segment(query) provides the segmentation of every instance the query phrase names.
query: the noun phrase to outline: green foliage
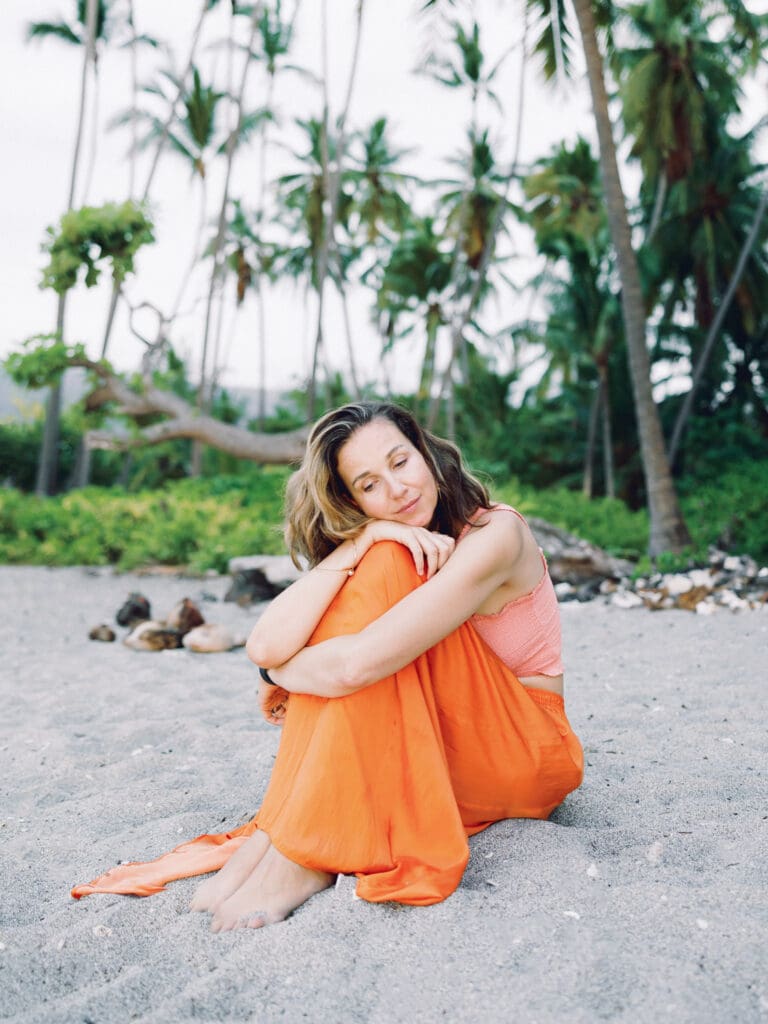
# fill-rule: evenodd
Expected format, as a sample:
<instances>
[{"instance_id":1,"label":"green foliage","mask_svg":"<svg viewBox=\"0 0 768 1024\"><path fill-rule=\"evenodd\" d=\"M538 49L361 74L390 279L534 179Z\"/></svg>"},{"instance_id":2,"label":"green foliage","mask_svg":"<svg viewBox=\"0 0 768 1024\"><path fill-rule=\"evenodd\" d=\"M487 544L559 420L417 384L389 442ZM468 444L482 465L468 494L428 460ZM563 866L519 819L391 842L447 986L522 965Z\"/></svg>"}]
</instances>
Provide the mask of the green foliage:
<instances>
[{"instance_id":1,"label":"green foliage","mask_svg":"<svg viewBox=\"0 0 768 1024\"><path fill-rule=\"evenodd\" d=\"M144 206L130 200L119 204L107 203L100 207L87 206L69 211L61 218L58 231L51 227L47 228L48 240L42 248L50 255L49 263L43 269L42 288L52 288L60 295L75 286L81 268L85 266L85 285L90 288L97 283L101 270L97 263L109 259L114 281L120 283L133 271L135 254L142 245L154 242L153 226Z\"/></svg>"},{"instance_id":2,"label":"green foliage","mask_svg":"<svg viewBox=\"0 0 768 1024\"><path fill-rule=\"evenodd\" d=\"M0 422L0 463L2 475L0 482L3 486L12 486L27 491L34 489L36 482L36 469L42 437L43 423L41 418L31 423L11 422ZM62 419L60 426L57 456L62 479L72 472L79 436L69 417L65 415Z\"/></svg>"},{"instance_id":3,"label":"green foliage","mask_svg":"<svg viewBox=\"0 0 768 1024\"><path fill-rule=\"evenodd\" d=\"M160 490L130 494L122 488L89 488L46 500L11 489L0 490L0 563L62 565L87 564L113 564L125 570L156 563L186 566L189 571L226 570L228 559L239 554L284 554L281 525L283 492L290 470L284 467L253 467L242 475L172 481ZM648 520L645 510L633 511L618 499L591 499L562 487L537 490L513 478L490 489L494 498L513 505L526 515L540 517L615 554L638 562L638 573L655 568L670 571L705 561L711 544L738 553L748 553L763 563L768 563L768 541L764 528L764 510L768 503L768 464L741 462L715 483L701 484L685 480L681 486L683 510L693 538L693 547L679 556L661 556L653 565L642 555L647 546Z\"/></svg>"},{"instance_id":4,"label":"green foliage","mask_svg":"<svg viewBox=\"0 0 768 1024\"><path fill-rule=\"evenodd\" d=\"M105 489L91 487L54 498L43 499L13 490L0 491L0 562L55 565L112 564L123 570L156 563L186 566L192 573L213 569L225 572L229 558L237 554L269 553L284 553L280 523L283 485L288 470L264 470L245 477L176 481L159 491L130 494L119 488Z\"/></svg>"},{"instance_id":5,"label":"green foliage","mask_svg":"<svg viewBox=\"0 0 768 1024\"><path fill-rule=\"evenodd\" d=\"M589 541L617 556L637 560L646 548L648 541L648 517L644 510L632 511L621 500L606 498L587 498L581 493L559 487L537 490L523 484L515 478L493 490L494 497L514 506L525 515L538 517Z\"/></svg>"},{"instance_id":6,"label":"green foliage","mask_svg":"<svg viewBox=\"0 0 768 1024\"><path fill-rule=\"evenodd\" d=\"M3 365L13 381L20 386L36 389L57 383L61 378L65 370L76 361L87 359L85 348L82 344L67 345L55 334L37 334L25 340L22 345L22 351L11 353L6 359Z\"/></svg>"},{"instance_id":7,"label":"green foliage","mask_svg":"<svg viewBox=\"0 0 768 1024\"><path fill-rule=\"evenodd\" d=\"M692 479L684 479L680 484L681 504L696 548L712 544L724 550L748 554L764 564L768 563L768 536L765 529L765 511L768 506L768 462L764 458L761 462L745 460L735 464L705 484Z\"/></svg>"}]
</instances>

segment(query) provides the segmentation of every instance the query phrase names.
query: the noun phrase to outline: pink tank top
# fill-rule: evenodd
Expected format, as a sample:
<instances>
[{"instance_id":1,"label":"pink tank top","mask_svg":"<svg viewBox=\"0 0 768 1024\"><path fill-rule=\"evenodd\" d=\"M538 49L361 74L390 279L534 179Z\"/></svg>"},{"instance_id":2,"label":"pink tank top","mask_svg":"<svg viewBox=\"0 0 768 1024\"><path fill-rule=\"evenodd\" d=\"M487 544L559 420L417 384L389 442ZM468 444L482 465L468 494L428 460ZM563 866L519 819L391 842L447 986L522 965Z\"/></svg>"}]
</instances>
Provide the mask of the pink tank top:
<instances>
[{"instance_id":1,"label":"pink tank top","mask_svg":"<svg viewBox=\"0 0 768 1024\"><path fill-rule=\"evenodd\" d=\"M557 676L563 672L560 619L556 595L542 551L543 575L532 591L507 603L499 612L487 615L475 614L468 620L481 637L506 665L519 677L542 675ZM511 511L525 524L525 518L511 506L496 503L489 511ZM465 527L460 536L460 541L470 527ZM485 510L480 509L473 518L479 517Z\"/></svg>"}]
</instances>

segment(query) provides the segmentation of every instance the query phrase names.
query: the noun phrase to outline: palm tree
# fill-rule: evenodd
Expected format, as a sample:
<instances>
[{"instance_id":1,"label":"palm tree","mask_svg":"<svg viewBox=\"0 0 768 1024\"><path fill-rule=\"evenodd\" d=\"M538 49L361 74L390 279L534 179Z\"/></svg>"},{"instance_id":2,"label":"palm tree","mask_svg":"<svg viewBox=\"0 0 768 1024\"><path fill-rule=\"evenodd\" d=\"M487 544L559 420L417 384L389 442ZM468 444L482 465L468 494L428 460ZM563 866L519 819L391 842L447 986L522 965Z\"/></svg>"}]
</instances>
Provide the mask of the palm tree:
<instances>
[{"instance_id":1,"label":"palm tree","mask_svg":"<svg viewBox=\"0 0 768 1024\"><path fill-rule=\"evenodd\" d=\"M95 65L97 40L103 35L106 18L106 3L102 0L78 0L77 15L77 24L37 22L29 26L29 38L55 37L83 47L83 59L78 120L70 177L67 210L72 209L77 185L78 171L87 98L88 72L90 66ZM56 449L58 445L61 398L61 386L59 382L50 388L46 406L46 415L36 481L36 494L41 495L53 494L56 487L57 463ZM56 334L63 339L67 291L59 294L57 305Z\"/></svg>"},{"instance_id":2,"label":"palm tree","mask_svg":"<svg viewBox=\"0 0 768 1024\"><path fill-rule=\"evenodd\" d=\"M586 141L579 138L572 148L562 143L550 157L538 161L534 171L524 180L524 189L530 205L526 216L534 230L538 250L553 264L564 261L568 268L567 280L555 278L550 290L550 314L541 340L550 354L555 356L555 365L576 367L582 364L597 377L589 420L589 432L585 460L583 492L592 496L593 464L598 418L602 412L602 423L605 489L608 496L614 496L609 366L612 352L621 336L618 300L610 288L613 266L598 166Z\"/></svg>"},{"instance_id":3,"label":"palm tree","mask_svg":"<svg viewBox=\"0 0 768 1024\"><path fill-rule=\"evenodd\" d=\"M506 197L517 169L521 122L519 116L515 156L510 170L505 174L500 172L490 145L488 132L479 130L480 99L486 99L501 112L501 103L493 87L494 79L512 49L508 49L490 70L486 70L485 54L481 46L479 24L473 20L467 30L457 19L449 23L452 45L448 56L429 54L422 68L445 87L467 91L470 99L469 152L456 161L462 169L469 168L457 190L442 198L451 206L447 224L455 240L452 275L454 300L446 322L450 327L450 351L440 384L430 403L428 425L434 427L444 396L448 403L448 434L452 437L454 420L453 367L459 353L463 353L463 364L468 373L465 332L480 300L488 292L486 277L494 252L496 238L507 208ZM525 63L527 22L523 24L522 67Z\"/></svg>"},{"instance_id":4,"label":"palm tree","mask_svg":"<svg viewBox=\"0 0 768 1024\"><path fill-rule=\"evenodd\" d=\"M253 240L259 239L265 218L268 184L267 174L268 130L274 118L274 95L278 75L285 71L304 72L286 61L293 41L295 21L300 7L300 0L296 0L290 19L284 19L281 0L276 0L274 8L265 6L258 24L260 46L267 76L267 85L265 107L266 115L261 122L259 161L259 180L255 227L251 233ZM253 281L257 304L257 332L255 342L258 355L260 389L259 394L258 421L262 426L266 413L266 366L267 348L265 299L262 287L262 273L256 271ZM263 263L260 251L258 257L259 265Z\"/></svg>"},{"instance_id":5,"label":"palm tree","mask_svg":"<svg viewBox=\"0 0 768 1024\"><path fill-rule=\"evenodd\" d=\"M235 153L244 136L243 132L245 113L244 106L246 85L251 67L254 45L263 8L263 0L253 4L250 15L247 44L238 88L234 97L234 124L224 145L225 177L216 231L211 247L212 266L206 306L202 342L201 364L197 403L200 410L206 411L207 361L212 321L214 301L220 278L225 268L224 248L230 199L230 186ZM195 441L192 450L191 475L199 475L202 467L202 445ZM233 6L233 15L237 12Z\"/></svg>"},{"instance_id":6,"label":"palm tree","mask_svg":"<svg viewBox=\"0 0 768 1024\"><path fill-rule=\"evenodd\" d=\"M452 256L431 217L413 218L394 245L383 270L377 292L377 311L379 319L384 321L383 332L390 345L410 335L417 326L423 327L425 335L425 346L416 398L417 404L423 412L427 408L434 378L437 331L446 321L445 306L451 281Z\"/></svg>"},{"instance_id":7,"label":"palm tree","mask_svg":"<svg viewBox=\"0 0 768 1024\"><path fill-rule=\"evenodd\" d=\"M591 0L572 0L585 60L599 149L599 156L609 228L616 255L617 269L621 283L621 301L633 397L636 414L650 521L649 553L654 556L664 551L679 551L691 541L679 507L666 452L659 414L653 398L650 377L650 361L646 338L646 311L636 253L634 249L624 193L621 185L605 80L603 58L598 44L596 15L604 23L609 20L610 4L602 3L596 7ZM568 45L570 37L565 0L525 0L529 10L545 27L536 49L548 51L543 73L550 78L560 69L566 73L570 62Z\"/></svg>"},{"instance_id":8,"label":"palm tree","mask_svg":"<svg viewBox=\"0 0 768 1024\"><path fill-rule=\"evenodd\" d=\"M703 5L697 0L658 0L658 2L630 5L622 19L637 44L614 51L612 67L620 83L623 122L633 141L631 155L639 159L643 170L645 191L651 189L655 197L647 236L655 234L669 188L690 176L699 161L706 160L720 125L739 108L741 81L754 67L761 39L760 17L748 14L739 0L715 0ZM726 18L728 28L719 25L716 38L712 30Z\"/></svg>"},{"instance_id":9,"label":"palm tree","mask_svg":"<svg viewBox=\"0 0 768 1024\"><path fill-rule=\"evenodd\" d=\"M768 18L750 13L739 0L711 0L705 6L691 0L664 0L658 3L637 4L627 10L632 30L641 45L617 53L614 63L621 82L625 125L634 139L632 152L640 161L648 182L641 193L649 223L647 236L650 301L663 296L664 310L660 332L660 345L669 337L686 339L677 354L688 354L694 367L694 383L680 410L669 447L670 461L674 461L687 417L715 344L719 342L720 364L709 371L709 386L699 400L708 408L729 360L726 338L719 336L722 327L743 338L753 332L766 297L766 264L760 240L764 206L751 149L753 132L737 139L728 133L728 119L739 112L742 82L760 59ZM683 332L674 326L675 309L688 306L693 296L695 328ZM651 205L649 189L655 187L656 199Z\"/></svg>"},{"instance_id":10,"label":"palm tree","mask_svg":"<svg viewBox=\"0 0 768 1024\"><path fill-rule=\"evenodd\" d=\"M307 392L307 414L310 419L314 414L314 399L319 360L323 339L322 305L325 275L329 273L334 283L339 281L340 266L336 249L333 261L329 260L327 237L330 219L329 177L326 172L327 163L337 164L336 139L325 139L326 129L322 120L312 118L295 122L304 134L304 149L293 153L303 166L301 170L283 175L278 180L278 196L282 212L281 219L290 234L291 243L280 256L280 265L290 278L304 278L317 299L317 326L310 377ZM353 205L353 185L349 171L345 168L339 178L333 178L339 189L334 203L336 223L346 232ZM351 366L354 367L354 353L350 352Z\"/></svg>"},{"instance_id":11,"label":"palm tree","mask_svg":"<svg viewBox=\"0 0 768 1024\"><path fill-rule=\"evenodd\" d=\"M355 186L351 214L358 227L350 226L354 234L360 233L366 246L374 245L385 233L402 231L408 221L410 210L409 201L403 194L403 190L419 179L397 170L397 164L412 150L391 148L388 136L389 128L386 117L379 117L365 130L355 132L353 139L355 146L350 152L350 167L344 177Z\"/></svg>"},{"instance_id":12,"label":"palm tree","mask_svg":"<svg viewBox=\"0 0 768 1024\"><path fill-rule=\"evenodd\" d=\"M132 108L117 115L110 124L114 127L130 124L144 129L136 138L136 149L141 152L159 143L184 160L198 186L200 191L198 226L190 264L182 277L171 317L177 313L193 271L200 259L207 206L207 171L210 161L220 149L225 139L218 127L218 110L226 94L203 82L198 68L193 65L191 70L192 80L188 90L172 71L162 71L157 82L144 87L143 93L162 99L164 106L173 105L175 116L169 128L166 124L166 118L148 109ZM246 129L251 122L246 118Z\"/></svg>"}]
</instances>

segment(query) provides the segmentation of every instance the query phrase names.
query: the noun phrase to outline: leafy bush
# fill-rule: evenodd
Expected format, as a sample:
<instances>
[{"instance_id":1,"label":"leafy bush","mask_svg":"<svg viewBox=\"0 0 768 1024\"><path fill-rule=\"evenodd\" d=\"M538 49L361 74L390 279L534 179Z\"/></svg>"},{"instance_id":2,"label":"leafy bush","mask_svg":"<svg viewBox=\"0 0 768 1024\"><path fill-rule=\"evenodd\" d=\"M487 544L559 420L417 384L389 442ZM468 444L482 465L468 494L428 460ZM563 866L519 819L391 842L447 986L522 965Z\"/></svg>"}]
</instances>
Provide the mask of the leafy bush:
<instances>
[{"instance_id":1,"label":"leafy bush","mask_svg":"<svg viewBox=\"0 0 768 1024\"><path fill-rule=\"evenodd\" d=\"M645 510L632 511L621 500L605 498L588 499L581 493L561 487L535 490L514 479L492 490L493 497L512 505L527 516L536 516L589 541L617 556L637 560L648 547L648 519Z\"/></svg>"},{"instance_id":2,"label":"leafy bush","mask_svg":"<svg viewBox=\"0 0 768 1024\"><path fill-rule=\"evenodd\" d=\"M263 470L264 480L234 478L172 483L162 490L130 494L118 488L106 489L91 487L54 498L42 499L13 490L0 491L0 562L57 565L89 564L114 564L122 570L153 563L184 565L195 573L210 569L225 571L229 557L239 554L259 553L276 554L284 552L280 523L283 485L287 471Z\"/></svg>"},{"instance_id":3,"label":"leafy bush","mask_svg":"<svg viewBox=\"0 0 768 1024\"><path fill-rule=\"evenodd\" d=\"M249 467L248 474L172 481L161 489L132 494L123 489L92 487L45 500L10 489L0 490L0 562L58 565L87 564L113 564L124 570L154 563L182 565L194 572L226 569L229 557L248 553L284 554L281 523L283 487L291 470L285 467ZM768 564L768 540L764 528L768 494L768 464L755 462L736 465L715 483L700 484L688 479L681 484L681 503L694 542L690 550L679 556L663 556L655 561L656 567L671 571L705 559L710 544L738 553L747 553ZM539 516L618 555L638 562L638 572L646 572L652 565L644 554L649 531L646 512L630 510L621 500L585 498L582 494L562 488L536 490L513 479L491 488L493 496L514 506L526 515Z\"/></svg>"}]
</instances>

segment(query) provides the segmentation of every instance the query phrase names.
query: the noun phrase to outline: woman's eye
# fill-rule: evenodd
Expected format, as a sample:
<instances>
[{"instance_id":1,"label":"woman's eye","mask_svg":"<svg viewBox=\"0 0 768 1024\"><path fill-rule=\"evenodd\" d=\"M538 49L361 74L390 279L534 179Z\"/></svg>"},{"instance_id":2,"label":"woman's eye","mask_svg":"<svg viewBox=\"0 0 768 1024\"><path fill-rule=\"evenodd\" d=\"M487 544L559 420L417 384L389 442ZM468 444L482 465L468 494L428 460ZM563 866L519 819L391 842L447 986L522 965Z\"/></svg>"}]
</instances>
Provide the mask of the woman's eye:
<instances>
[{"instance_id":1,"label":"woman's eye","mask_svg":"<svg viewBox=\"0 0 768 1024\"><path fill-rule=\"evenodd\" d=\"M406 464L407 460L407 458L403 458L394 464L394 468L398 469L402 467Z\"/></svg>"},{"instance_id":2,"label":"woman's eye","mask_svg":"<svg viewBox=\"0 0 768 1024\"><path fill-rule=\"evenodd\" d=\"M369 482L365 484L364 484L362 488L363 492L366 493L370 492L373 488L374 486L373 482Z\"/></svg>"}]
</instances>

